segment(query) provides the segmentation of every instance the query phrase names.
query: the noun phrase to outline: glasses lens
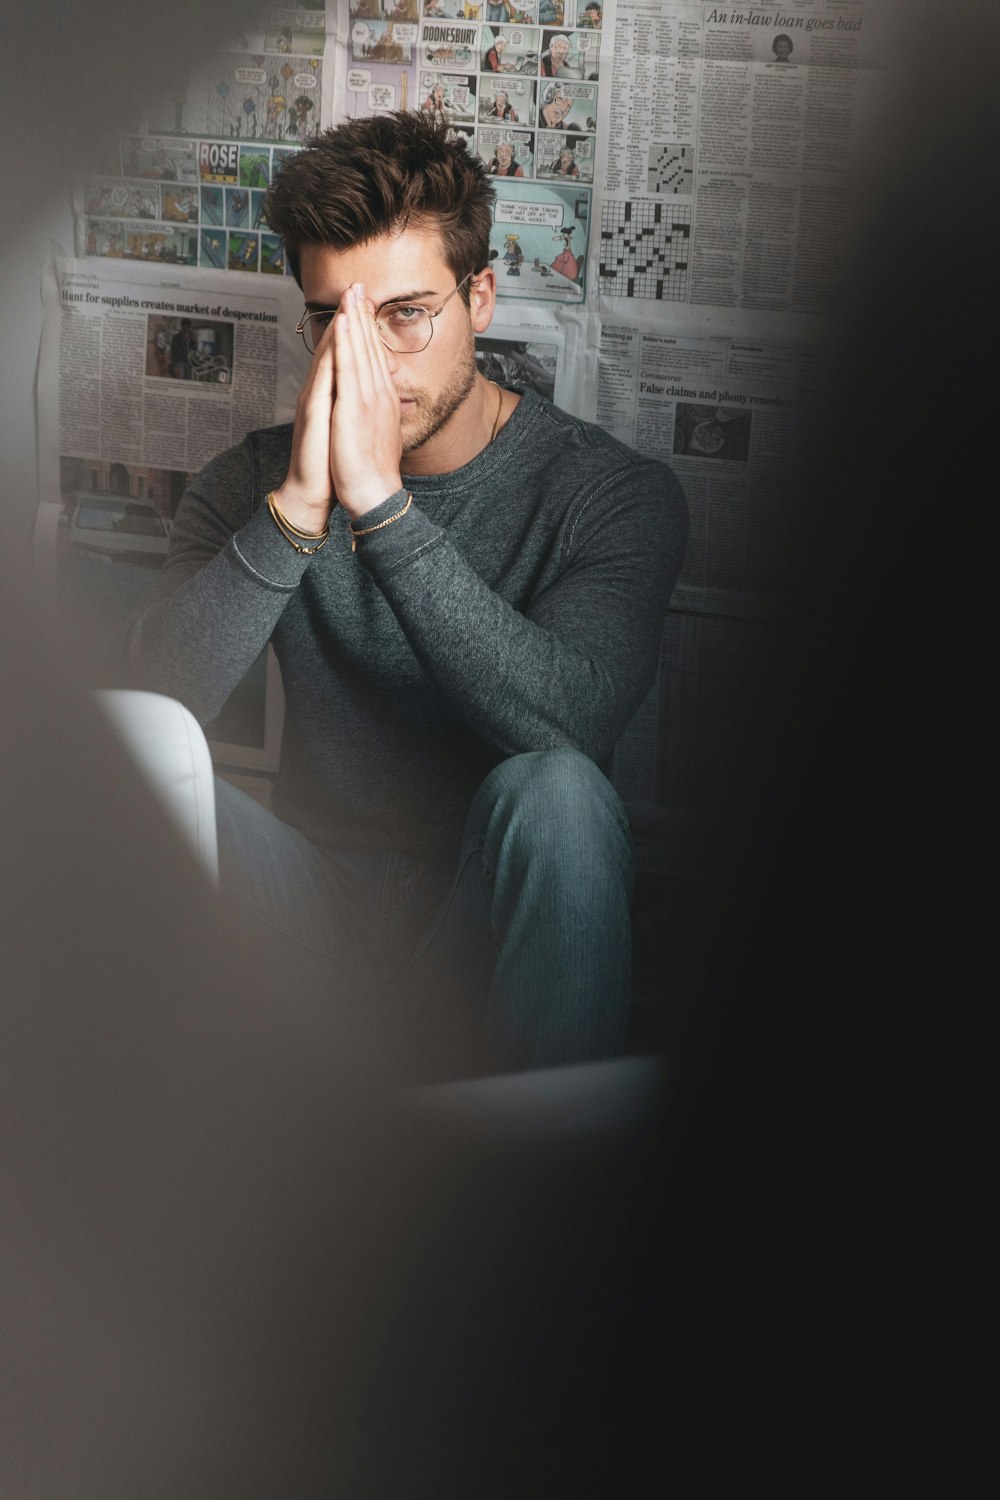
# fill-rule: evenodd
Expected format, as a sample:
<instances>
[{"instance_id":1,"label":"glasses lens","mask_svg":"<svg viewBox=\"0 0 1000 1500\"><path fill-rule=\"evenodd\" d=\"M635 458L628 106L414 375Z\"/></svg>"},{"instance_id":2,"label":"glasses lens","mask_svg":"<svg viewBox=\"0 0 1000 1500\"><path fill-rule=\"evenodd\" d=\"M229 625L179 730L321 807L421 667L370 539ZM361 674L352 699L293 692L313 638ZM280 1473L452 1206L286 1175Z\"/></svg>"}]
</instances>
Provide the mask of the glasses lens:
<instances>
[{"instance_id":1,"label":"glasses lens","mask_svg":"<svg viewBox=\"0 0 1000 1500\"><path fill-rule=\"evenodd\" d=\"M334 313L324 311L307 315L303 321L302 333L308 352L314 353L326 330L333 318Z\"/></svg>"},{"instance_id":2,"label":"glasses lens","mask_svg":"<svg viewBox=\"0 0 1000 1500\"><path fill-rule=\"evenodd\" d=\"M395 352L406 353L420 352L429 343L433 329L432 319L427 309L421 306L394 305L383 309L379 314L378 323L379 334L386 346Z\"/></svg>"}]
</instances>

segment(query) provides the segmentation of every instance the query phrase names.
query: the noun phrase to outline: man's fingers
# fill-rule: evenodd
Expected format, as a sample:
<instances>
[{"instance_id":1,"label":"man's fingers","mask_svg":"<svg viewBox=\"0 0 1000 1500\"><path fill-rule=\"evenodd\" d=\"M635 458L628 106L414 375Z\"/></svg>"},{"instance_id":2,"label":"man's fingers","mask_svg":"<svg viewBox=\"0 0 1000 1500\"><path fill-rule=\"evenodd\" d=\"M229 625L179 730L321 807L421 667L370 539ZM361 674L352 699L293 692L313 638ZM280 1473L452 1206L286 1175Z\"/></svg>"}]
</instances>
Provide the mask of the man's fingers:
<instances>
[{"instance_id":1,"label":"man's fingers","mask_svg":"<svg viewBox=\"0 0 1000 1500\"><path fill-rule=\"evenodd\" d=\"M337 362L342 378L347 377L357 382L358 393L363 401L370 402L390 397L395 402L395 392L374 318L374 308L362 285L353 283L344 296L340 313L341 325L337 345Z\"/></svg>"}]
</instances>

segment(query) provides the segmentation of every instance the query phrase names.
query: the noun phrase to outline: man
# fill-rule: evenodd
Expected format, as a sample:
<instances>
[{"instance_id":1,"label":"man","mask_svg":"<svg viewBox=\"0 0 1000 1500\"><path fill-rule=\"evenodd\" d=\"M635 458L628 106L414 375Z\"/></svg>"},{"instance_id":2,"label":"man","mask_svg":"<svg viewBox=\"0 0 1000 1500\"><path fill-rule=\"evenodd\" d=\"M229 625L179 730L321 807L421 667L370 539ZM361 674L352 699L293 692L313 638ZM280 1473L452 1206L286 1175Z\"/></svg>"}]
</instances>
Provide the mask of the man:
<instances>
[{"instance_id":1,"label":"man","mask_svg":"<svg viewBox=\"0 0 1000 1500\"><path fill-rule=\"evenodd\" d=\"M473 1018L487 1038L491 1065L522 1067L604 1056L620 1048L628 1005L631 857L623 808L600 770L655 674L664 612L683 552L687 512L673 474L527 391L498 387L476 373L475 338L490 325L497 289L490 263L491 189L484 165L424 113L359 118L324 134L282 166L264 208L306 298L300 329L314 355L292 425L256 433L209 465L184 495L174 525L169 561L127 639L133 683L179 697L207 722L270 639L281 663L287 711L273 816L221 783L218 810L223 894L328 964L332 993L366 987L414 1037Z\"/></svg>"},{"instance_id":2,"label":"man","mask_svg":"<svg viewBox=\"0 0 1000 1500\"><path fill-rule=\"evenodd\" d=\"M191 332L192 324L190 318L182 318L178 327L171 338L170 351L171 373L176 378L187 380L192 379L191 362Z\"/></svg>"}]
</instances>

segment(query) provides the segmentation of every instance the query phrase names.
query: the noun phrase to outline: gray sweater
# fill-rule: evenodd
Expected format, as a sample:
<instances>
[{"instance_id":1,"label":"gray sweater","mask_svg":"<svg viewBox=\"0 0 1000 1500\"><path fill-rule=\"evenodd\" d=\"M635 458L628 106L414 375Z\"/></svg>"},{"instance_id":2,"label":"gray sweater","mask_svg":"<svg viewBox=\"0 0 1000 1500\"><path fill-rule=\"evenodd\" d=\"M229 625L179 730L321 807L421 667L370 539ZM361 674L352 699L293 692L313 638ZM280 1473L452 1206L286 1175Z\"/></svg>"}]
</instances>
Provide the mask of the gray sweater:
<instances>
[{"instance_id":1,"label":"gray sweater","mask_svg":"<svg viewBox=\"0 0 1000 1500\"><path fill-rule=\"evenodd\" d=\"M280 662L287 709L274 811L320 846L396 850L426 857L450 857L457 849L470 799L485 774L503 758L524 751L572 745L607 767L613 745L654 679L665 612L682 560L688 520L683 494L673 473L528 391L496 440L467 465L446 475L403 477L415 500L405 517L350 546L346 513L334 508L328 544L312 558L299 555L278 532L263 500L286 477L292 427L259 430L211 462L190 486L177 513L168 561L125 637L128 682L183 700L202 722L209 721L270 638ZM402 491L364 518L369 526L394 514L406 500Z\"/></svg>"}]
</instances>

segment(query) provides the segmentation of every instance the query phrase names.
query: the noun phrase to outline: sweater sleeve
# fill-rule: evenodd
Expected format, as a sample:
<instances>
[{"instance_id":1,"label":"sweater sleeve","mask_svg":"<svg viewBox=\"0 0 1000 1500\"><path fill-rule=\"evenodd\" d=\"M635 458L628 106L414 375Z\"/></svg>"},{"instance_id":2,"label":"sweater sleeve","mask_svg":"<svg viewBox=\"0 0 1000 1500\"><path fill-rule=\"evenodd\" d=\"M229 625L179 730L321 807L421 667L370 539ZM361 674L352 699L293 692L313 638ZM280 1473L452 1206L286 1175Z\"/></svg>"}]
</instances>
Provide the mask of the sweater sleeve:
<instances>
[{"instance_id":1,"label":"sweater sleeve","mask_svg":"<svg viewBox=\"0 0 1000 1500\"><path fill-rule=\"evenodd\" d=\"M357 545L360 556L393 610L417 658L465 724L504 754L571 745L598 760L604 760L655 678L666 608L680 568L687 535L687 508L680 485L668 467L647 461L635 461L583 488L562 539L559 576L520 612L487 585L447 536L415 504L399 523L374 532Z\"/></svg>"},{"instance_id":2,"label":"sweater sleeve","mask_svg":"<svg viewBox=\"0 0 1000 1500\"><path fill-rule=\"evenodd\" d=\"M127 624L118 646L118 676L127 686L168 694L184 703L203 724L210 721L267 643L312 558L296 552L279 534L263 501L262 484L251 438L209 463L184 493L172 531L169 556L155 585Z\"/></svg>"}]
</instances>

